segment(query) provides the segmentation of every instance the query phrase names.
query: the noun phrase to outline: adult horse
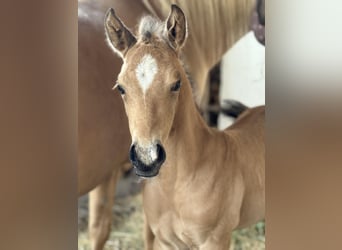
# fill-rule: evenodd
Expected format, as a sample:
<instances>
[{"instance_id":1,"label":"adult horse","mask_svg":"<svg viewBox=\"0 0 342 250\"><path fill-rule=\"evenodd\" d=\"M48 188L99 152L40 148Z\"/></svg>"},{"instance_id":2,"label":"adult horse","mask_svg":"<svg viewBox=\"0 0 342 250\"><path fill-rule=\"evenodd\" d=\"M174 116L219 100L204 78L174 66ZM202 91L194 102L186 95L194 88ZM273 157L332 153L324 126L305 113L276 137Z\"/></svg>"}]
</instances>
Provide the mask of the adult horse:
<instances>
[{"instance_id":1,"label":"adult horse","mask_svg":"<svg viewBox=\"0 0 342 250\"><path fill-rule=\"evenodd\" d=\"M145 249L154 250L179 249L229 250L231 233L234 229L248 226L264 218L265 208L265 155L264 134L265 106L250 109L240 104L235 109L240 115L234 125L222 131L208 127L199 113L192 97L192 88L182 62L182 50L187 38L187 24L185 15L179 7L172 5L171 12L165 22L161 22L151 17L146 17L141 21L137 35L131 33L116 15L113 9L109 9L105 22L106 32L110 44L114 51L122 57L124 63L115 86L120 91L128 118L132 142L129 152L136 174L147 179L144 186L143 198L145 218Z\"/></svg>"},{"instance_id":2,"label":"adult horse","mask_svg":"<svg viewBox=\"0 0 342 250\"><path fill-rule=\"evenodd\" d=\"M186 46L184 58L195 84L197 104L203 106L208 72L220 59L224 52L230 48L236 41L248 31L250 15L254 5L254 0L189 0L185 1L159 0L140 1L132 0L118 1L120 0L88 1L79 1L79 19L78 23L79 31L79 152L78 183L78 191L81 196L91 190L89 207L90 213L89 228L93 249L102 249L109 233L111 221L111 210L116 181L122 171L122 167L128 160L127 149L131 143L127 120L121 100L116 91L110 91L121 67L122 62L119 58L112 55L110 49L106 46L103 25L104 14L109 7L115 8L118 12L125 16L127 26L132 29L143 15L152 14L162 19L166 18L171 3L177 3L184 11L188 17L189 27L189 45Z\"/></svg>"}]
</instances>

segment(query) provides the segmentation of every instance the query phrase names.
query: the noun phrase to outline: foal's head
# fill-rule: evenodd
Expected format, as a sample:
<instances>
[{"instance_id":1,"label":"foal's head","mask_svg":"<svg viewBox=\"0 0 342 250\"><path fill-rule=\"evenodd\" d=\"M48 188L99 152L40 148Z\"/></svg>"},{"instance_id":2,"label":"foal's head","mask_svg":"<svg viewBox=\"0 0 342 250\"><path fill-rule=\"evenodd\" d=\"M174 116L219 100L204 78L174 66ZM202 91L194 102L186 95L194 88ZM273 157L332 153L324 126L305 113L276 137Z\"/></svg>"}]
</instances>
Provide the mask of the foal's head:
<instances>
[{"instance_id":1,"label":"foal's head","mask_svg":"<svg viewBox=\"0 0 342 250\"><path fill-rule=\"evenodd\" d=\"M134 166L137 175L144 177L152 177L157 175L161 166L165 160L166 156L163 144L168 137L173 123L180 93L183 87L182 83L186 78L179 56L180 50L184 46L187 36L186 20L183 12L178 6L172 5L170 13L166 21L162 23L151 17L142 18L137 36L131 33L111 8L107 13L105 19L105 29L108 42L112 49L124 60L115 88L121 93L128 118L130 131L132 138L132 145L129 153L130 159Z\"/></svg>"}]
</instances>

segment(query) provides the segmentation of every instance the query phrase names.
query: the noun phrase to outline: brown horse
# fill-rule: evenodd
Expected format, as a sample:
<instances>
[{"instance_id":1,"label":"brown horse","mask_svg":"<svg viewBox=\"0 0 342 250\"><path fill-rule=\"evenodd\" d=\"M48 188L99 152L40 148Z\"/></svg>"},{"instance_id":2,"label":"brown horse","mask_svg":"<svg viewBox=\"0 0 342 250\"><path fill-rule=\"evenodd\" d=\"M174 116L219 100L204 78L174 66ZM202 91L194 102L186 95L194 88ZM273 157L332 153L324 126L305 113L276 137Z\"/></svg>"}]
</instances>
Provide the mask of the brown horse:
<instances>
[{"instance_id":1,"label":"brown horse","mask_svg":"<svg viewBox=\"0 0 342 250\"><path fill-rule=\"evenodd\" d=\"M110 8L107 14L105 24L108 41L115 52L121 56L124 62L115 87L121 94L128 118L132 142L129 154L137 175L150 179L145 182L143 197L146 220L146 234L145 245L146 249L198 249L207 250L230 249L230 232L239 227L244 227L263 219L265 206L265 160L264 127L265 111L264 107L245 110L234 125L223 131L208 127L196 108L192 95L192 87L183 66L182 51L187 38L187 22L184 14L178 6L172 4L172 9L166 21L163 23L151 17L146 17L141 21L137 37L130 32Z\"/></svg>"},{"instance_id":2,"label":"brown horse","mask_svg":"<svg viewBox=\"0 0 342 250\"><path fill-rule=\"evenodd\" d=\"M199 0L193 1L150 0L143 1L129 0L121 1L117 0L93 1L79 1L79 149L78 188L80 196L94 189L90 194L90 215L89 226L93 249L101 249L108 236L111 222L111 210L116 182L123 168L124 163L128 161L127 149L131 142L126 115L120 97L116 91L110 91L122 64L120 58L110 55L110 49L106 46L103 25L104 13L109 7L113 7L120 13L124 14L127 26L133 28L143 15L152 14L162 19L166 19L171 2L177 2L188 16L189 30L188 44L185 51L184 58L195 84L195 95L198 105L205 103L206 81L208 73L212 67L219 61L224 52L230 48L237 40L247 32L251 12L254 4L254 0L215 0L211 1Z\"/></svg>"}]
</instances>

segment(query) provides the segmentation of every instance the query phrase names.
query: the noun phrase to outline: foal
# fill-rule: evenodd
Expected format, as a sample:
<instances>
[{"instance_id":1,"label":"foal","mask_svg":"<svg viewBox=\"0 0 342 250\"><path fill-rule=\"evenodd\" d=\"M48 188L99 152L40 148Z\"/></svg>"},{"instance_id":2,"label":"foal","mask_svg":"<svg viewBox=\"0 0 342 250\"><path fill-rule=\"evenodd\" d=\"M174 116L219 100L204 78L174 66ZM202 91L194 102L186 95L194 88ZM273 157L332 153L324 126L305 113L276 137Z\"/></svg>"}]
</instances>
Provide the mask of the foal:
<instances>
[{"instance_id":1,"label":"foal","mask_svg":"<svg viewBox=\"0 0 342 250\"><path fill-rule=\"evenodd\" d=\"M172 5L171 11L164 24L150 17L144 18L140 24L137 38L128 30L112 9L108 11L105 20L106 33L110 46L122 57L124 62L115 87L121 93L128 119L132 142L130 157L137 175L148 179L145 184L143 197L146 220L145 245L146 249L200 249L205 250L228 249L230 242L230 234L235 228L247 226L258 221L264 217L264 167L265 163L264 132L264 106L246 110L231 127L222 132L208 127L197 110L192 97L192 88L182 64L180 56L187 37L187 27L185 15L179 7Z\"/></svg>"}]
</instances>

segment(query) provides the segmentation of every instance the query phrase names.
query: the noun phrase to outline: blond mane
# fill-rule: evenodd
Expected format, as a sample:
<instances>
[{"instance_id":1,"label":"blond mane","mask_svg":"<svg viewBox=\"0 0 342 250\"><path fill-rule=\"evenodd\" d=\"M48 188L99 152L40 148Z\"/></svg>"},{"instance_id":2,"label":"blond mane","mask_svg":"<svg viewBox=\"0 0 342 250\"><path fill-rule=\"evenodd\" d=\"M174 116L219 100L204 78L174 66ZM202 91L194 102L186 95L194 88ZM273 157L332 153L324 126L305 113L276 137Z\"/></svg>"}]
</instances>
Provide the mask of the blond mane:
<instances>
[{"instance_id":1,"label":"blond mane","mask_svg":"<svg viewBox=\"0 0 342 250\"><path fill-rule=\"evenodd\" d=\"M170 9L170 4L176 4L182 8L187 18L189 30L189 39L196 39L196 42L200 44L201 47L205 48L209 46L215 46L214 54L212 48L204 51L209 51L212 53L205 56L213 59L220 58L220 55L227 50L240 38L248 31L249 27L248 21L252 10L255 4L255 0L195 0L143 0L144 4L148 8L150 12L162 19L165 19ZM223 39L217 39L222 37L222 33L225 34Z\"/></svg>"}]
</instances>

